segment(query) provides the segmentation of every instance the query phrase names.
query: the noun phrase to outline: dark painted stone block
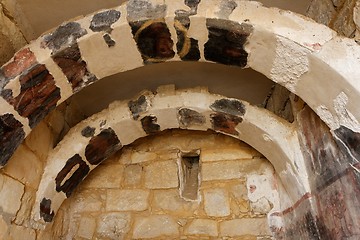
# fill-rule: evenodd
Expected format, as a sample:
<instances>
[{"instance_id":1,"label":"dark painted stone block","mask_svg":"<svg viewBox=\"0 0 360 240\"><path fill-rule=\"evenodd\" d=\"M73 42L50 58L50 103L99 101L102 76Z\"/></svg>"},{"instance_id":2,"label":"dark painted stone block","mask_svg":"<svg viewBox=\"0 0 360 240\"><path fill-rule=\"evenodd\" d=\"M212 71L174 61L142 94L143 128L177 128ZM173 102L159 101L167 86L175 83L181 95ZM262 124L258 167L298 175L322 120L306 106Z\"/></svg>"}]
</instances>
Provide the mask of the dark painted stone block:
<instances>
[{"instance_id":1,"label":"dark painted stone block","mask_svg":"<svg viewBox=\"0 0 360 240\"><path fill-rule=\"evenodd\" d=\"M167 7L165 4L153 5L150 1L146 0L129 0L127 3L127 18L129 22L133 22L141 20L150 19L157 19L164 18L166 15L166 11Z\"/></svg>"},{"instance_id":2,"label":"dark painted stone block","mask_svg":"<svg viewBox=\"0 0 360 240\"><path fill-rule=\"evenodd\" d=\"M55 62L60 67L70 83L75 93L85 86L97 80L97 78L87 70L86 62L81 59L81 54L77 44L73 44L73 45L62 50L52 56Z\"/></svg>"},{"instance_id":3,"label":"dark painted stone block","mask_svg":"<svg viewBox=\"0 0 360 240\"><path fill-rule=\"evenodd\" d=\"M90 164L94 165L98 165L99 164L121 148L121 145L119 140L115 132L110 128L102 130L97 136L96 136L91 139L85 149L85 154L86 158Z\"/></svg>"},{"instance_id":4,"label":"dark painted stone block","mask_svg":"<svg viewBox=\"0 0 360 240\"><path fill-rule=\"evenodd\" d=\"M43 46L49 48L53 50L53 53L55 53L59 50L63 49L64 47L68 47L74 44L76 44L76 39L77 39L87 34L87 32L85 29L81 28L80 24L76 22L70 22L60 26L52 33L48 34L43 37Z\"/></svg>"},{"instance_id":5,"label":"dark painted stone block","mask_svg":"<svg viewBox=\"0 0 360 240\"><path fill-rule=\"evenodd\" d=\"M210 107L213 111L219 112L227 114L239 116L243 116L245 114L246 110L245 106L241 101L234 99L225 99L216 100Z\"/></svg>"},{"instance_id":6,"label":"dark painted stone block","mask_svg":"<svg viewBox=\"0 0 360 240\"><path fill-rule=\"evenodd\" d=\"M217 19L207 19L207 26L209 33L208 38L208 42L205 44L204 49L205 58L206 60L229 65L233 65L243 67L247 66L247 61L248 53L245 51L244 46L247 41L247 39L254 29L251 25L244 23L241 24L227 20Z\"/></svg>"},{"instance_id":7,"label":"dark painted stone block","mask_svg":"<svg viewBox=\"0 0 360 240\"><path fill-rule=\"evenodd\" d=\"M240 117L235 116L227 114L221 113L215 113L210 115L213 130L218 131L229 134L233 135L237 135L239 134L235 129L238 124L242 122L243 119Z\"/></svg>"},{"instance_id":8,"label":"dark painted stone block","mask_svg":"<svg viewBox=\"0 0 360 240\"><path fill-rule=\"evenodd\" d=\"M49 199L43 198L40 204L40 217L44 219L45 222L51 222L53 219L54 215L54 211L51 210L51 200Z\"/></svg>"},{"instance_id":9,"label":"dark painted stone block","mask_svg":"<svg viewBox=\"0 0 360 240\"><path fill-rule=\"evenodd\" d=\"M187 108L183 108L179 110L179 121L182 126L187 127L193 125L201 125L205 124L206 120L205 116L196 111Z\"/></svg>"},{"instance_id":10,"label":"dark painted stone block","mask_svg":"<svg viewBox=\"0 0 360 240\"><path fill-rule=\"evenodd\" d=\"M46 66L38 64L34 66L25 73L20 77L21 92L18 96L14 97L11 90L6 90L2 91L1 95L9 104L13 105L15 109L20 115L29 119L29 124L31 128L35 127L51 110L55 108L57 103L61 99L60 93L60 89L56 85L53 77L45 67Z\"/></svg>"},{"instance_id":11,"label":"dark painted stone block","mask_svg":"<svg viewBox=\"0 0 360 240\"><path fill-rule=\"evenodd\" d=\"M343 150L343 151L348 152L350 156L348 157L353 156L351 157L355 158L355 162L360 162L360 133L356 132L354 132L350 129L344 126L341 126L341 127L333 131L338 138L343 145L344 143ZM342 146L341 143L340 146Z\"/></svg>"},{"instance_id":12,"label":"dark painted stone block","mask_svg":"<svg viewBox=\"0 0 360 240\"><path fill-rule=\"evenodd\" d=\"M148 20L150 21L134 22L129 23L132 29L133 34L139 50L145 63L154 63L161 62L165 61L174 57L175 53L173 50L173 42L168 28L164 20L156 20L158 21Z\"/></svg>"},{"instance_id":13,"label":"dark painted stone block","mask_svg":"<svg viewBox=\"0 0 360 240\"><path fill-rule=\"evenodd\" d=\"M142 95L136 100L132 100L128 102L128 106L133 116L134 121L135 120L139 120L138 119L141 113L145 112L147 110L148 104L146 100L146 97Z\"/></svg>"},{"instance_id":14,"label":"dark painted stone block","mask_svg":"<svg viewBox=\"0 0 360 240\"><path fill-rule=\"evenodd\" d=\"M154 134L160 131L160 127L157 123L156 125L157 120L156 116L147 116L143 118L142 117L141 122L143 129L146 133L147 134Z\"/></svg>"},{"instance_id":15,"label":"dark painted stone block","mask_svg":"<svg viewBox=\"0 0 360 240\"><path fill-rule=\"evenodd\" d=\"M24 130L23 129L23 125L17 120L16 120L12 114L6 113L8 114L1 115L0 118L0 165L3 166L6 164L13 154L17 148L22 142L24 140L25 134Z\"/></svg>"},{"instance_id":16,"label":"dark painted stone block","mask_svg":"<svg viewBox=\"0 0 360 240\"><path fill-rule=\"evenodd\" d=\"M95 132L95 128L93 128L88 126L84 128L81 132L82 136L83 136L88 138L94 136Z\"/></svg>"},{"instance_id":17,"label":"dark painted stone block","mask_svg":"<svg viewBox=\"0 0 360 240\"><path fill-rule=\"evenodd\" d=\"M65 193L67 197L71 197L70 196L75 189L83 180L89 172L90 170L89 166L84 162L79 154L77 154L72 157L68 159L64 167L57 175L55 179L56 185L56 191L59 192L61 191ZM74 172L72 170L76 169Z\"/></svg>"},{"instance_id":18,"label":"dark painted stone block","mask_svg":"<svg viewBox=\"0 0 360 240\"><path fill-rule=\"evenodd\" d=\"M118 11L114 10L106 10L108 11L101 12L94 15L91 21L90 28L92 31L97 32L103 31L107 32L111 32L112 30L111 25L118 21L121 15L122 14Z\"/></svg>"},{"instance_id":19,"label":"dark painted stone block","mask_svg":"<svg viewBox=\"0 0 360 240\"><path fill-rule=\"evenodd\" d=\"M175 19L174 26L176 30L178 41L176 45L177 49L177 53L183 61L198 61L200 58L200 53L198 45L198 40L191 38L187 37L187 32L190 26L190 18L186 16L182 17L176 17Z\"/></svg>"},{"instance_id":20,"label":"dark painted stone block","mask_svg":"<svg viewBox=\"0 0 360 240\"><path fill-rule=\"evenodd\" d=\"M111 37L109 34L105 34L104 36L103 34L103 38L106 43L108 46L108 47L112 47L116 45L116 43Z\"/></svg>"}]
</instances>

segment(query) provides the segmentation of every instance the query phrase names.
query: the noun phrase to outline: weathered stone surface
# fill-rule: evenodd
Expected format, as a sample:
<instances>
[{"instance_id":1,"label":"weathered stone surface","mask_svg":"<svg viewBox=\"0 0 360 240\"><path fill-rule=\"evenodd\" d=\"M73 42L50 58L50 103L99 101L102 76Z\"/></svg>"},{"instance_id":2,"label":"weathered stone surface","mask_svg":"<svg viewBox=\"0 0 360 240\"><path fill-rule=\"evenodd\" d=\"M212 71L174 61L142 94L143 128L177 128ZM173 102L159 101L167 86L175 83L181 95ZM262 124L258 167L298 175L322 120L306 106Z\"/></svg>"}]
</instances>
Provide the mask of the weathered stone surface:
<instances>
[{"instance_id":1,"label":"weathered stone surface","mask_svg":"<svg viewBox=\"0 0 360 240\"><path fill-rule=\"evenodd\" d=\"M82 136L89 138L89 137L93 137L95 133L95 128L93 128L88 126L84 128L81 132Z\"/></svg>"},{"instance_id":2,"label":"weathered stone surface","mask_svg":"<svg viewBox=\"0 0 360 240\"><path fill-rule=\"evenodd\" d=\"M127 18L129 22L142 20L145 19L158 19L162 18L166 16L166 10L167 8L165 4L161 4L153 5L150 1L144 0L129 0L127 3Z\"/></svg>"},{"instance_id":3,"label":"weathered stone surface","mask_svg":"<svg viewBox=\"0 0 360 240\"><path fill-rule=\"evenodd\" d=\"M3 218L3 216L0 216L0 239L5 239L5 234L6 236L9 227L8 225Z\"/></svg>"},{"instance_id":4,"label":"weathered stone surface","mask_svg":"<svg viewBox=\"0 0 360 240\"><path fill-rule=\"evenodd\" d=\"M220 5L220 9L216 14L220 17L218 18L228 19L231 14L235 9L238 5L237 4L234 0L229 0L227 1L221 1Z\"/></svg>"},{"instance_id":5,"label":"weathered stone surface","mask_svg":"<svg viewBox=\"0 0 360 240\"><path fill-rule=\"evenodd\" d=\"M0 116L0 165L3 166L6 164L23 140L25 136L25 133L23 129L23 125L17 120L16 120L12 114L5 114Z\"/></svg>"},{"instance_id":6,"label":"weathered stone surface","mask_svg":"<svg viewBox=\"0 0 360 240\"><path fill-rule=\"evenodd\" d=\"M147 209L148 207L148 200L150 192L146 190L142 190L136 189L131 190L109 189L107 193L106 210L109 211L143 211Z\"/></svg>"},{"instance_id":7,"label":"weathered stone surface","mask_svg":"<svg viewBox=\"0 0 360 240\"><path fill-rule=\"evenodd\" d=\"M40 204L40 217L44 219L45 222L50 222L52 221L54 216L54 212L51 208L51 200L49 199L43 198Z\"/></svg>"},{"instance_id":8,"label":"weathered stone surface","mask_svg":"<svg viewBox=\"0 0 360 240\"><path fill-rule=\"evenodd\" d=\"M307 11L307 16L313 19L317 22L325 25L329 25L330 21L337 15L336 11L332 1L330 0L315 0L311 1L310 5Z\"/></svg>"},{"instance_id":9,"label":"weathered stone surface","mask_svg":"<svg viewBox=\"0 0 360 240\"><path fill-rule=\"evenodd\" d=\"M92 31L97 32L103 31L107 32L111 32L112 30L111 25L117 21L118 21L121 15L122 14L118 11L114 10L106 10L108 11L101 12L94 15L91 21L90 28Z\"/></svg>"},{"instance_id":10,"label":"weathered stone surface","mask_svg":"<svg viewBox=\"0 0 360 240\"><path fill-rule=\"evenodd\" d=\"M182 215L191 216L194 212L199 206L199 203L195 201L186 201L182 198L180 197L180 193L178 189L172 189L170 190L158 190L153 192L152 208L154 211L169 212Z\"/></svg>"},{"instance_id":11,"label":"weathered stone surface","mask_svg":"<svg viewBox=\"0 0 360 240\"><path fill-rule=\"evenodd\" d=\"M153 152L138 151L131 154L131 163L135 164L138 163L146 162L156 160L158 158L157 154Z\"/></svg>"},{"instance_id":12,"label":"weathered stone surface","mask_svg":"<svg viewBox=\"0 0 360 240\"><path fill-rule=\"evenodd\" d=\"M76 22L69 22L60 26L52 33L48 34L43 37L44 38L43 42L44 46L45 46L53 50L53 53L63 48L76 43L76 40L82 36L83 36L88 33L87 32L86 30L81 28L80 24Z\"/></svg>"},{"instance_id":13,"label":"weathered stone surface","mask_svg":"<svg viewBox=\"0 0 360 240\"><path fill-rule=\"evenodd\" d=\"M189 16L195 13L197 6L193 8L195 10L186 11L182 11L180 10L176 11L176 15L177 15L175 19L174 26L176 30L178 42L176 44L177 49L177 53L181 59L181 60L186 61L188 60L193 61L198 61L200 58L200 52L198 44L198 40L194 39L195 38L190 38L187 36L187 32L190 26L190 20Z\"/></svg>"},{"instance_id":14,"label":"weathered stone surface","mask_svg":"<svg viewBox=\"0 0 360 240\"><path fill-rule=\"evenodd\" d=\"M259 165L259 159L253 160L230 161L215 162L209 163L203 163L202 166L202 180L205 181L214 180L237 179L244 175L244 171L245 172L253 169L252 168L251 166L256 167L258 163Z\"/></svg>"},{"instance_id":15,"label":"weathered stone surface","mask_svg":"<svg viewBox=\"0 0 360 240\"><path fill-rule=\"evenodd\" d=\"M330 24L331 29L332 28L340 34L346 37L353 37L353 35L356 29L356 25L355 25L353 17L354 13L354 8L357 1L358 0L346 0L343 6L338 13L335 18Z\"/></svg>"},{"instance_id":16,"label":"weathered stone surface","mask_svg":"<svg viewBox=\"0 0 360 240\"><path fill-rule=\"evenodd\" d=\"M215 189L208 189L204 190L204 208L207 215L211 217L224 217L230 215L230 205L228 192L226 190L218 188L213 188Z\"/></svg>"},{"instance_id":17,"label":"weathered stone surface","mask_svg":"<svg viewBox=\"0 0 360 240\"><path fill-rule=\"evenodd\" d=\"M76 193L76 201L72 201L71 206L74 212L98 212L103 210L105 204L105 200L107 195L106 190L92 189L85 189L87 190L82 190Z\"/></svg>"},{"instance_id":18,"label":"weathered stone surface","mask_svg":"<svg viewBox=\"0 0 360 240\"><path fill-rule=\"evenodd\" d=\"M256 235L254 236L263 235L271 235L266 218L245 218L241 219L236 219L232 220L224 221L220 223L220 236L225 237L235 237L245 235Z\"/></svg>"},{"instance_id":19,"label":"weathered stone surface","mask_svg":"<svg viewBox=\"0 0 360 240\"><path fill-rule=\"evenodd\" d=\"M244 148L246 147L242 148L238 147L240 148L222 148L220 152L219 149L202 149L201 152L201 161L204 162L227 161L232 160L247 160L251 159L255 156L260 156L262 155L250 147Z\"/></svg>"},{"instance_id":20,"label":"weathered stone surface","mask_svg":"<svg viewBox=\"0 0 360 240\"><path fill-rule=\"evenodd\" d=\"M98 218L97 225L97 232L98 236L105 238L122 240L123 239L128 239L126 235L130 229L131 219L131 215L128 213L106 213L108 214L103 214Z\"/></svg>"},{"instance_id":21,"label":"weathered stone surface","mask_svg":"<svg viewBox=\"0 0 360 240\"><path fill-rule=\"evenodd\" d=\"M85 149L85 154L86 158L92 165L96 165L99 164L121 148L121 145L119 140L115 132L110 128L101 131L101 133L91 139Z\"/></svg>"},{"instance_id":22,"label":"weathered stone surface","mask_svg":"<svg viewBox=\"0 0 360 240\"><path fill-rule=\"evenodd\" d=\"M242 116L245 114L246 110L245 105L240 101L236 99L231 99L223 98L225 99L216 100L210 107L212 110L217 112L231 115Z\"/></svg>"},{"instance_id":23,"label":"weathered stone surface","mask_svg":"<svg viewBox=\"0 0 360 240\"><path fill-rule=\"evenodd\" d=\"M96 170L92 171L86 179L86 180L82 186L82 187L87 188L119 188L121 184L124 170L123 166L119 164L108 164L110 165L104 164L106 165L101 165L96 168Z\"/></svg>"},{"instance_id":24,"label":"weathered stone surface","mask_svg":"<svg viewBox=\"0 0 360 240\"><path fill-rule=\"evenodd\" d=\"M0 209L1 209L3 213L9 214L14 216L20 208L21 204L21 199L24 193L24 185L17 181L9 177L2 175L0 175Z\"/></svg>"},{"instance_id":25,"label":"weathered stone surface","mask_svg":"<svg viewBox=\"0 0 360 240\"><path fill-rule=\"evenodd\" d=\"M217 221L208 219L194 219L188 227L184 230L184 234L189 235L202 235L214 237L218 236Z\"/></svg>"},{"instance_id":26,"label":"weathered stone surface","mask_svg":"<svg viewBox=\"0 0 360 240\"><path fill-rule=\"evenodd\" d=\"M160 125L157 124L157 117L155 116L146 116L140 120L142 121L141 122L143 129L146 133L147 134L154 134L160 131Z\"/></svg>"},{"instance_id":27,"label":"weathered stone surface","mask_svg":"<svg viewBox=\"0 0 360 240\"><path fill-rule=\"evenodd\" d=\"M349 154L359 161L360 159L360 133L356 132L354 132L350 129L347 128L343 126L341 126L341 127L335 130L334 131L335 135L337 136L339 141L343 144L344 149L342 150L346 152L349 151Z\"/></svg>"},{"instance_id":28,"label":"weathered stone surface","mask_svg":"<svg viewBox=\"0 0 360 240\"><path fill-rule=\"evenodd\" d=\"M240 117L238 117L231 115L220 113L216 114L211 114L211 121L213 130L218 131L229 134L233 135L237 135L239 134L235 129L238 124L242 122L243 119Z\"/></svg>"},{"instance_id":29,"label":"weathered stone surface","mask_svg":"<svg viewBox=\"0 0 360 240\"><path fill-rule=\"evenodd\" d=\"M186 108L181 108L178 113L179 115L179 121L182 127L188 127L192 125L201 125L205 124L206 120L205 116L201 114L196 111Z\"/></svg>"},{"instance_id":30,"label":"weathered stone surface","mask_svg":"<svg viewBox=\"0 0 360 240\"><path fill-rule=\"evenodd\" d=\"M6 238L9 239L14 239L12 240L20 239L35 240L36 238L36 234L34 229L29 228L21 226L13 225L12 224L9 230L9 236Z\"/></svg>"},{"instance_id":31,"label":"weathered stone surface","mask_svg":"<svg viewBox=\"0 0 360 240\"><path fill-rule=\"evenodd\" d=\"M143 168L143 167L137 164L132 164L134 165L129 165L125 167L124 174L124 186L129 187L135 187L140 185L141 183Z\"/></svg>"},{"instance_id":32,"label":"weathered stone surface","mask_svg":"<svg viewBox=\"0 0 360 240\"><path fill-rule=\"evenodd\" d=\"M26 138L25 141L26 146L30 148L33 153L43 162L46 162L49 152L53 149L54 145L54 138L53 133L46 122L45 121L41 121L31 132Z\"/></svg>"},{"instance_id":33,"label":"weathered stone surface","mask_svg":"<svg viewBox=\"0 0 360 240\"><path fill-rule=\"evenodd\" d=\"M111 37L109 34L105 34L104 33L103 38L105 42L108 46L109 47L113 47L117 44L116 43Z\"/></svg>"},{"instance_id":34,"label":"weathered stone surface","mask_svg":"<svg viewBox=\"0 0 360 240\"><path fill-rule=\"evenodd\" d=\"M167 215L151 215L153 216L145 217L136 217L134 225L134 229L132 237L136 239L141 238L154 238L162 236L178 236L179 234L178 225L175 220L171 217Z\"/></svg>"},{"instance_id":35,"label":"weathered stone surface","mask_svg":"<svg viewBox=\"0 0 360 240\"><path fill-rule=\"evenodd\" d=\"M178 182L178 172L177 165L175 161L162 161L160 162L155 162L145 167L145 186L150 189L158 189L173 188L178 187L179 183Z\"/></svg>"},{"instance_id":36,"label":"weathered stone surface","mask_svg":"<svg viewBox=\"0 0 360 240\"><path fill-rule=\"evenodd\" d=\"M79 154L76 154L68 160L63 168L57 175L55 179L56 185L56 191L58 192L62 191L67 195L65 196L69 197L78 185L79 185L89 172L90 170L89 166L84 162Z\"/></svg>"},{"instance_id":37,"label":"weathered stone surface","mask_svg":"<svg viewBox=\"0 0 360 240\"><path fill-rule=\"evenodd\" d=\"M207 19L206 25L209 31L209 39L204 48L205 58L206 60L229 65L234 65L244 67L247 65L247 60L248 54L243 47L247 40L247 37L251 34L252 30L252 26L248 24L244 23L241 24L233 22L228 22L224 20L218 19Z\"/></svg>"},{"instance_id":38,"label":"weathered stone surface","mask_svg":"<svg viewBox=\"0 0 360 240\"><path fill-rule=\"evenodd\" d=\"M145 112L148 108L149 107L149 103L147 101L145 96L143 95L142 95L136 100L132 100L128 102L128 106L133 116L134 121L135 120L139 120L138 119L141 113Z\"/></svg>"},{"instance_id":39,"label":"weathered stone surface","mask_svg":"<svg viewBox=\"0 0 360 240\"><path fill-rule=\"evenodd\" d=\"M84 217L83 216L80 220L79 227L77 232L77 236L82 238L89 239L93 239L93 237L96 227L96 222L94 218Z\"/></svg>"}]
</instances>

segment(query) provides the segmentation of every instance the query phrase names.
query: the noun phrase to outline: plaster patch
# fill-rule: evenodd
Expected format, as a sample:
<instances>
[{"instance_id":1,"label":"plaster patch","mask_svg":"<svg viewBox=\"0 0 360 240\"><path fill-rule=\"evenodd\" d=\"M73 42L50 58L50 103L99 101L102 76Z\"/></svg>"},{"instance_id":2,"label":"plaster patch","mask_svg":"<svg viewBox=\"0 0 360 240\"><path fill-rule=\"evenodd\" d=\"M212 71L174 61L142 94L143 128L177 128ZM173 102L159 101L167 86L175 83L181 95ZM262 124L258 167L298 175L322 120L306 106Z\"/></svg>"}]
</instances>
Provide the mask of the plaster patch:
<instances>
[{"instance_id":1,"label":"plaster patch","mask_svg":"<svg viewBox=\"0 0 360 240\"><path fill-rule=\"evenodd\" d=\"M292 92L295 92L295 89L298 79L309 70L309 65L308 56L307 56L310 52L310 50L306 49L292 41L287 39L278 37L277 39L276 52L272 68L270 72L270 78L274 81L284 86Z\"/></svg>"}]
</instances>

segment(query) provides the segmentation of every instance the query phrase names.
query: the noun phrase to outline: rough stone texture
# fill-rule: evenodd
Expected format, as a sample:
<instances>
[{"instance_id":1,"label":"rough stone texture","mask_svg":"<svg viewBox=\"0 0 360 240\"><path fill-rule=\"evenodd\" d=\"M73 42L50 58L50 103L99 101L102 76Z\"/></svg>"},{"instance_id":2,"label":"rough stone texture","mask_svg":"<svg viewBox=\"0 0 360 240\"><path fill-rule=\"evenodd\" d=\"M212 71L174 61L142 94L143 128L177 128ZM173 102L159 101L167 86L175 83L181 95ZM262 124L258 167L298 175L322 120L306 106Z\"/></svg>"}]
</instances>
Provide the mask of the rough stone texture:
<instances>
[{"instance_id":1,"label":"rough stone texture","mask_svg":"<svg viewBox=\"0 0 360 240\"><path fill-rule=\"evenodd\" d=\"M333 21L330 25L331 29L332 28L340 34L345 36L348 37L354 37L354 35L356 28L353 17L354 15L354 10L357 0L346 0L344 4Z\"/></svg>"},{"instance_id":2,"label":"rough stone texture","mask_svg":"<svg viewBox=\"0 0 360 240\"><path fill-rule=\"evenodd\" d=\"M118 190L113 189L115 190L110 189L112 190L108 190L107 196L106 209L108 211L143 211L147 209L148 205L149 191L143 190Z\"/></svg>"},{"instance_id":3,"label":"rough stone texture","mask_svg":"<svg viewBox=\"0 0 360 240\"><path fill-rule=\"evenodd\" d=\"M217 217L224 217L229 215L230 213L230 204L228 196L228 194L225 190L221 189L208 189L204 191L204 209L208 216Z\"/></svg>"},{"instance_id":4,"label":"rough stone texture","mask_svg":"<svg viewBox=\"0 0 360 240\"><path fill-rule=\"evenodd\" d=\"M15 215L20 208L21 203L21 199L24 193L24 185L17 181L9 177L0 174L0 209L1 209L3 213L10 214L11 216L15 216Z\"/></svg>"},{"instance_id":5,"label":"rough stone texture","mask_svg":"<svg viewBox=\"0 0 360 240\"><path fill-rule=\"evenodd\" d=\"M137 164L133 164L133 165L127 165L124 171L124 183L123 181L124 186L129 187L135 187L140 185L142 176L143 167Z\"/></svg>"},{"instance_id":6,"label":"rough stone texture","mask_svg":"<svg viewBox=\"0 0 360 240\"><path fill-rule=\"evenodd\" d=\"M97 233L100 237L103 237L113 239L126 239L126 235L130 228L130 214L126 213L110 213L108 214L103 214L98 218L98 222Z\"/></svg>"},{"instance_id":7,"label":"rough stone texture","mask_svg":"<svg viewBox=\"0 0 360 240\"><path fill-rule=\"evenodd\" d=\"M149 217L137 218L135 219L133 236L132 237L136 239L137 238L154 238L162 236L178 236L179 232L178 228L178 224L176 222L171 216L165 215L154 215Z\"/></svg>"},{"instance_id":8,"label":"rough stone texture","mask_svg":"<svg viewBox=\"0 0 360 240\"><path fill-rule=\"evenodd\" d=\"M77 236L78 236L85 239L93 239L93 237L96 227L96 223L94 218L81 218L79 225L78 231L77 232Z\"/></svg>"},{"instance_id":9,"label":"rough stone texture","mask_svg":"<svg viewBox=\"0 0 360 240\"><path fill-rule=\"evenodd\" d=\"M121 184L124 170L124 167L121 165L109 165L103 164L105 165L100 165L95 171L99 173L97 174L93 172L86 178L91 179L87 181L86 182L82 187L87 188L119 188ZM106 174L101 174L104 173Z\"/></svg>"},{"instance_id":10,"label":"rough stone texture","mask_svg":"<svg viewBox=\"0 0 360 240\"><path fill-rule=\"evenodd\" d=\"M260 235L270 235L270 230L267 228L268 224L266 219L246 218L242 219L238 219L226 221L220 223L220 236L235 237L245 235L251 235L255 236Z\"/></svg>"},{"instance_id":11,"label":"rough stone texture","mask_svg":"<svg viewBox=\"0 0 360 240\"><path fill-rule=\"evenodd\" d=\"M217 222L213 220L205 219L194 219L189 226L185 229L184 233L187 235L197 235L214 236L218 236Z\"/></svg>"},{"instance_id":12,"label":"rough stone texture","mask_svg":"<svg viewBox=\"0 0 360 240\"><path fill-rule=\"evenodd\" d=\"M90 28L91 30L96 32L100 31L111 32L112 30L111 25L117 21L118 21L121 15L122 14L118 11L114 10L106 10L108 11L101 12L94 15L91 21Z\"/></svg>"},{"instance_id":13,"label":"rough stone texture","mask_svg":"<svg viewBox=\"0 0 360 240\"><path fill-rule=\"evenodd\" d=\"M319 23L326 25L329 25L331 20L335 17L337 12L336 11L332 1L330 0L313 0L311 3L309 8L307 12L307 16L313 19Z\"/></svg>"},{"instance_id":14,"label":"rough stone texture","mask_svg":"<svg viewBox=\"0 0 360 240\"><path fill-rule=\"evenodd\" d=\"M178 174L177 165L175 161L165 161L163 162L155 162L145 168L145 186L150 189L154 189L171 188L178 187L179 183L178 182Z\"/></svg>"}]
</instances>

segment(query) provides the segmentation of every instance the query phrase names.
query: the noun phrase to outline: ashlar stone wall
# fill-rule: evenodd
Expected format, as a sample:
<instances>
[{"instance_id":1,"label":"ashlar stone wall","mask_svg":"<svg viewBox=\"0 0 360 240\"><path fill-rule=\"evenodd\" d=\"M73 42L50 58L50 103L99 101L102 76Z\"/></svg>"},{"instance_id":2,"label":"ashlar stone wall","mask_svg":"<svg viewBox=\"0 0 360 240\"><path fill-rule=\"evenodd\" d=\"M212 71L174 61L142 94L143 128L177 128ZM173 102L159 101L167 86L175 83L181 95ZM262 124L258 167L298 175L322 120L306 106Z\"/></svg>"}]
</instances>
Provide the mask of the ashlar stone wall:
<instances>
[{"instance_id":1,"label":"ashlar stone wall","mask_svg":"<svg viewBox=\"0 0 360 240\"><path fill-rule=\"evenodd\" d=\"M272 166L260 153L238 140L211 132L203 132L179 130L170 130L154 136L141 139L123 149L94 170L70 198L66 200L55 217L54 223L49 226L37 239L272 239L267 218L267 214L279 209L278 189L280 184ZM183 195L179 189L183 179L181 168L182 154L190 152L197 153L199 157L197 185L193 183L192 187L198 187L197 198L191 200Z\"/></svg>"}]
</instances>

